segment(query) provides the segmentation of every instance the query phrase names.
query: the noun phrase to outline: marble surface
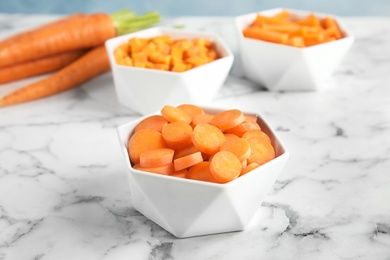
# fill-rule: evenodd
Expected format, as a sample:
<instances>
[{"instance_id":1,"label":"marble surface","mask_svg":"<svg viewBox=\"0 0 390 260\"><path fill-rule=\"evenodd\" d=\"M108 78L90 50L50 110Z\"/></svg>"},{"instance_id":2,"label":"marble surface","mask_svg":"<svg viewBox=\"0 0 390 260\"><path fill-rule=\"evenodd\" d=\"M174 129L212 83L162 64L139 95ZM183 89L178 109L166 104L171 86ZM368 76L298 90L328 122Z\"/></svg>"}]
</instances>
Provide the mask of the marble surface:
<instances>
[{"instance_id":1,"label":"marble surface","mask_svg":"<svg viewBox=\"0 0 390 260\"><path fill-rule=\"evenodd\" d=\"M0 110L0 260L49 259L240 259L390 259L390 27L390 20L386 18L345 18L345 22L357 38L351 50L332 76L324 82L323 88L315 92L275 93L264 91L241 76L239 61L234 67L224 86L211 105L223 108L235 108L263 113L283 140L290 151L290 158L284 170L248 228L244 231L182 239L177 239L133 209L123 158L119 149L116 127L138 117L136 113L121 106L117 102L110 72L102 75L76 89L42 100ZM236 54L237 44L231 18L183 17L175 19L167 19L163 22L170 25L183 25L187 28L218 32ZM56 16L23 16L2 14L0 18L0 39L17 32L57 18ZM40 77L0 86L1 96Z\"/></svg>"}]
</instances>

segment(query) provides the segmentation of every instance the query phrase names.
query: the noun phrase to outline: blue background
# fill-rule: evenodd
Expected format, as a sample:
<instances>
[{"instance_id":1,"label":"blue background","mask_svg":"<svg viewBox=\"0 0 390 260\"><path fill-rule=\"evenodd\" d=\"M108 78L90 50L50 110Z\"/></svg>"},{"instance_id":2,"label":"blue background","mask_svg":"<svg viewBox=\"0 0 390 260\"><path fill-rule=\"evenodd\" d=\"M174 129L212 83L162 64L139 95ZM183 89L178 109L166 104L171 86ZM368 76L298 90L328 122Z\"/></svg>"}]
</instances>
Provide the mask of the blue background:
<instances>
[{"instance_id":1,"label":"blue background","mask_svg":"<svg viewBox=\"0 0 390 260\"><path fill-rule=\"evenodd\" d=\"M333 14L341 16L390 16L390 0L213 0L127 0L0 0L0 13L55 14L65 14L77 12L97 12L99 11L111 13L125 7L135 10L138 14L153 10L159 11L162 15L169 16L234 16L261 10L278 7L292 8Z\"/></svg>"}]
</instances>

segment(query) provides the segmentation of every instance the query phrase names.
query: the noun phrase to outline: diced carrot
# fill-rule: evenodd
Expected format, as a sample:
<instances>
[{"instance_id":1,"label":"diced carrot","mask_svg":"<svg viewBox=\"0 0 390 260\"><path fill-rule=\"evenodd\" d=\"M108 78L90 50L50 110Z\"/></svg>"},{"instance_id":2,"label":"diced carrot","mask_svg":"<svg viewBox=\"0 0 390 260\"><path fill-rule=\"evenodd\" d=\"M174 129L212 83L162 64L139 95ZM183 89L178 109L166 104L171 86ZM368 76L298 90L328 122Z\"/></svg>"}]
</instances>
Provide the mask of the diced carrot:
<instances>
[{"instance_id":1,"label":"diced carrot","mask_svg":"<svg viewBox=\"0 0 390 260\"><path fill-rule=\"evenodd\" d=\"M218 151L212 158L210 162L210 168L211 172L216 180L220 183L226 183L235 179L240 175L242 168L240 160L232 153L228 151Z\"/></svg>"},{"instance_id":2,"label":"diced carrot","mask_svg":"<svg viewBox=\"0 0 390 260\"><path fill-rule=\"evenodd\" d=\"M186 64L182 63L178 63L174 64L171 71L176 72L183 72L187 70L188 70L188 66Z\"/></svg>"},{"instance_id":3,"label":"diced carrot","mask_svg":"<svg viewBox=\"0 0 390 260\"><path fill-rule=\"evenodd\" d=\"M226 139L224 135L220 129L210 124L202 123L197 125L196 125L193 131L192 136L192 141L195 147L201 151L202 152L208 154L213 154L219 151L220 147L225 141Z\"/></svg>"},{"instance_id":4,"label":"diced carrot","mask_svg":"<svg viewBox=\"0 0 390 260\"><path fill-rule=\"evenodd\" d=\"M128 145L128 151L130 159L133 164L136 164L140 162L140 155L145 151L157 149L166 147L166 144L161 134L155 130L147 129L143 129L134 133L129 140Z\"/></svg>"},{"instance_id":5,"label":"diced carrot","mask_svg":"<svg viewBox=\"0 0 390 260\"><path fill-rule=\"evenodd\" d=\"M142 50L142 48L146 46L147 42L147 40L145 39L134 37L135 38L131 38L129 41L130 50L133 54L138 52Z\"/></svg>"},{"instance_id":6,"label":"diced carrot","mask_svg":"<svg viewBox=\"0 0 390 260\"><path fill-rule=\"evenodd\" d=\"M195 67L197 67L208 63L208 57L206 56L194 56L190 57L186 59L185 58L185 62L190 64L194 66Z\"/></svg>"},{"instance_id":7,"label":"diced carrot","mask_svg":"<svg viewBox=\"0 0 390 260\"><path fill-rule=\"evenodd\" d=\"M256 163L252 163L250 164L245 167L243 167L241 172L240 175L241 176L257 168L258 167L260 166Z\"/></svg>"},{"instance_id":8,"label":"diced carrot","mask_svg":"<svg viewBox=\"0 0 390 260\"><path fill-rule=\"evenodd\" d=\"M195 152L195 153L175 159L173 162L174 162L174 167L175 171L177 171L190 167L203 161L203 158L201 152Z\"/></svg>"},{"instance_id":9,"label":"diced carrot","mask_svg":"<svg viewBox=\"0 0 390 260\"><path fill-rule=\"evenodd\" d=\"M200 114L204 114L204 113L203 109L195 105L191 104L182 104L178 106L177 107L182 110L188 114L193 118L195 118L193 117Z\"/></svg>"},{"instance_id":10,"label":"diced carrot","mask_svg":"<svg viewBox=\"0 0 390 260\"><path fill-rule=\"evenodd\" d=\"M260 130L249 130L241 137L244 139L248 140L249 138L258 136L259 138L263 138L269 142L270 143L271 143L271 139L270 138L267 134Z\"/></svg>"},{"instance_id":11,"label":"diced carrot","mask_svg":"<svg viewBox=\"0 0 390 260\"><path fill-rule=\"evenodd\" d=\"M210 162L201 162L189 168L186 177L190 179L202 181L211 182L217 183L217 180L216 180L211 172L210 167Z\"/></svg>"},{"instance_id":12,"label":"diced carrot","mask_svg":"<svg viewBox=\"0 0 390 260\"><path fill-rule=\"evenodd\" d=\"M168 124L163 127L162 131L162 135L168 146L169 147L176 150L176 149L180 149L185 147L191 143L192 128L189 124L182 121L177 121L179 122L173 122Z\"/></svg>"},{"instance_id":13,"label":"diced carrot","mask_svg":"<svg viewBox=\"0 0 390 260\"><path fill-rule=\"evenodd\" d=\"M338 24L337 23L334 19L334 18L328 16L323 19L323 25L325 29L334 28L334 32L336 39L339 39L343 37L343 34L340 29Z\"/></svg>"},{"instance_id":14,"label":"diced carrot","mask_svg":"<svg viewBox=\"0 0 390 260\"><path fill-rule=\"evenodd\" d=\"M248 141L242 138L229 138L220 146L220 151L229 151L233 153L240 161L241 162L246 161L246 160L251 154L251 149L250 145Z\"/></svg>"},{"instance_id":15,"label":"diced carrot","mask_svg":"<svg viewBox=\"0 0 390 260\"><path fill-rule=\"evenodd\" d=\"M236 109L231 109L233 110L227 110L222 112L218 114L212 119L211 124L217 127L222 131L232 128L240 124L245 120L245 116L244 115L240 110Z\"/></svg>"},{"instance_id":16,"label":"diced carrot","mask_svg":"<svg viewBox=\"0 0 390 260\"><path fill-rule=\"evenodd\" d=\"M161 112L162 116L169 122L177 122L181 121L190 124L192 120L192 117L182 110L176 107L168 105L166 105L162 108Z\"/></svg>"},{"instance_id":17,"label":"diced carrot","mask_svg":"<svg viewBox=\"0 0 390 260\"><path fill-rule=\"evenodd\" d=\"M256 137L252 137L247 140L250 144L251 150L251 154L248 159L248 164L255 163L261 165L275 158L275 152L273 147L270 142L269 142L264 138Z\"/></svg>"},{"instance_id":18,"label":"diced carrot","mask_svg":"<svg viewBox=\"0 0 390 260\"><path fill-rule=\"evenodd\" d=\"M140 164L137 164L133 165L133 168L138 170L150 172L159 174L168 175L172 174L175 172L173 163L170 163L170 164L158 167L141 167Z\"/></svg>"},{"instance_id":19,"label":"diced carrot","mask_svg":"<svg viewBox=\"0 0 390 260\"><path fill-rule=\"evenodd\" d=\"M159 149L149 150L144 152L140 154L140 166L143 167L158 167L166 165L170 163L172 163L173 160L174 150L167 148L161 148Z\"/></svg>"},{"instance_id":20,"label":"diced carrot","mask_svg":"<svg viewBox=\"0 0 390 260\"><path fill-rule=\"evenodd\" d=\"M252 130L260 130L260 126L256 123L250 122L242 122L242 123L232 128L227 129L225 132L237 135L238 137L242 137L247 131Z\"/></svg>"},{"instance_id":21,"label":"diced carrot","mask_svg":"<svg viewBox=\"0 0 390 260\"><path fill-rule=\"evenodd\" d=\"M166 119L160 115L153 115L144 119L136 126L134 131L136 132L142 129L151 129L157 131L161 133L163 127L168 123Z\"/></svg>"}]
</instances>

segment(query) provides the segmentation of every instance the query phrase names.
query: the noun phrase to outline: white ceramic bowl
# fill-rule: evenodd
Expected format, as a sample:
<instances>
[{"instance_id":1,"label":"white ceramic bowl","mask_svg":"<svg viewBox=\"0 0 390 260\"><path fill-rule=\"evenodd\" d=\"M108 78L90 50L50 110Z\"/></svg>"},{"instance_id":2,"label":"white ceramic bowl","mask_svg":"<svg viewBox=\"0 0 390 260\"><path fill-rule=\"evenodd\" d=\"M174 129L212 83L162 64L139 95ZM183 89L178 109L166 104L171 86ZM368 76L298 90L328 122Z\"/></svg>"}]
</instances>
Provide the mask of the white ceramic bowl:
<instances>
[{"instance_id":1,"label":"white ceramic bowl","mask_svg":"<svg viewBox=\"0 0 390 260\"><path fill-rule=\"evenodd\" d=\"M182 29L155 27L111 39L106 42L106 47L109 57L115 85L117 96L121 104L143 115L151 113L157 110L167 104L186 103L193 103L199 105L208 105L222 86L231 68L234 58L232 53L223 41L215 34L203 32L193 32ZM120 45L135 37L148 38L159 35L169 35L174 39L184 39L204 38L213 42L220 57L219 59L209 63L181 73L125 66L117 64L114 57L114 50Z\"/></svg>"},{"instance_id":2,"label":"white ceramic bowl","mask_svg":"<svg viewBox=\"0 0 390 260\"><path fill-rule=\"evenodd\" d=\"M276 154L276 158L238 178L225 184L218 184L146 172L132 168L127 149L128 140L133 133L135 127L145 116L118 128L121 149L124 157L127 169L131 195L135 209L177 237L181 238L226 232L244 230L254 216L282 170L288 158L288 152L276 134L270 127L262 116L257 115L259 124L262 130L268 134L272 141ZM207 112L218 113L224 110L211 109L202 107ZM248 114L254 113L244 112Z\"/></svg>"},{"instance_id":3,"label":"white ceramic bowl","mask_svg":"<svg viewBox=\"0 0 390 260\"><path fill-rule=\"evenodd\" d=\"M279 8L258 12L243 15L235 18L235 22L239 40L239 48L243 72L247 78L256 83L263 86L272 91L296 91L315 90L319 88L324 79L330 76L333 71L337 66L350 48L354 40L353 35L339 18L331 15L316 13L317 17L322 18L326 16L333 16L345 34L344 38L334 41L303 48L298 48L244 37L242 31L253 22L257 14L261 14L265 16L271 16L280 12L283 10L287 10L298 17L304 17L313 12Z\"/></svg>"}]
</instances>

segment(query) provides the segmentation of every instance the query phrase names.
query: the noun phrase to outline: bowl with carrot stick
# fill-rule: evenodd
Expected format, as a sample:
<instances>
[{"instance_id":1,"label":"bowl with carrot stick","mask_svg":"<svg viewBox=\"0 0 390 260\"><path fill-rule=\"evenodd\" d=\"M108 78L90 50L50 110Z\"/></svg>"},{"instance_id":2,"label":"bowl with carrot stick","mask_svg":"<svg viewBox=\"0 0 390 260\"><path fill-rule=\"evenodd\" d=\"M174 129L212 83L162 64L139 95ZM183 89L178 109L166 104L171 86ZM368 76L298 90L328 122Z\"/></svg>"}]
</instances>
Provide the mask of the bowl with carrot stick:
<instances>
[{"instance_id":1,"label":"bowl with carrot stick","mask_svg":"<svg viewBox=\"0 0 390 260\"><path fill-rule=\"evenodd\" d=\"M118 99L121 104L143 115L148 114L160 109L164 105L168 103L194 103L206 106L215 96L223 84L231 68L233 61L232 53L220 37L214 33L187 31L189 30L161 27L155 27L111 39L106 42L106 47L109 57Z\"/></svg>"},{"instance_id":2,"label":"bowl with carrot stick","mask_svg":"<svg viewBox=\"0 0 390 260\"><path fill-rule=\"evenodd\" d=\"M188 104L164 105L160 110L118 127L120 146L124 157L133 205L137 210L169 232L180 238L244 230L255 215L259 207L281 172L288 158L288 151L262 115L251 112L244 112L237 108L227 109L219 109Z\"/></svg>"},{"instance_id":3,"label":"bowl with carrot stick","mask_svg":"<svg viewBox=\"0 0 390 260\"><path fill-rule=\"evenodd\" d=\"M254 82L272 91L309 91L319 89L323 81L329 77L349 50L354 40L353 35L339 18L332 15L316 13L306 11L279 8L237 16L235 22L239 40L241 63L245 76Z\"/></svg>"}]
</instances>

